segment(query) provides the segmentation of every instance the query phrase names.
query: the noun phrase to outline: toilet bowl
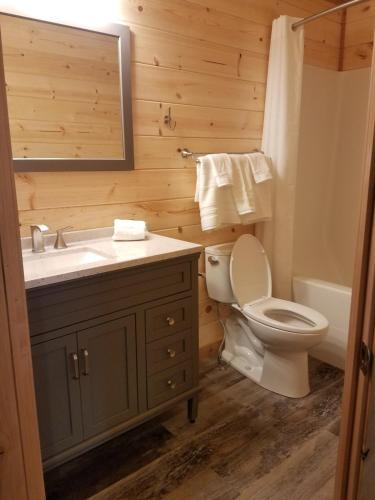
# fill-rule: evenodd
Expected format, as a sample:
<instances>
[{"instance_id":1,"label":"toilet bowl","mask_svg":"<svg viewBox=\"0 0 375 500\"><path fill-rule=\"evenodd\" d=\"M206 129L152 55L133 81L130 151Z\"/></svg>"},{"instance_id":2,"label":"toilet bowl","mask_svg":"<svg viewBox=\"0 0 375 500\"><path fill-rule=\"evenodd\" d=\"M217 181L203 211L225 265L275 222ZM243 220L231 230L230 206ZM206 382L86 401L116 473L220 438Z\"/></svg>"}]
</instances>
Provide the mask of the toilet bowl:
<instances>
[{"instance_id":1,"label":"toilet bowl","mask_svg":"<svg viewBox=\"0 0 375 500\"><path fill-rule=\"evenodd\" d=\"M260 242L253 235L243 235L233 244L218 245L206 248L206 274L208 295L215 300L232 304L235 311L234 317L228 319L225 324L225 347L222 354L222 358L243 374L267 389L282 395L294 398L303 397L310 392L308 369L308 351L322 341L328 330L328 322L324 316L311 308L292 302L275 298L271 295L272 281L269 263L265 252Z\"/></svg>"}]
</instances>

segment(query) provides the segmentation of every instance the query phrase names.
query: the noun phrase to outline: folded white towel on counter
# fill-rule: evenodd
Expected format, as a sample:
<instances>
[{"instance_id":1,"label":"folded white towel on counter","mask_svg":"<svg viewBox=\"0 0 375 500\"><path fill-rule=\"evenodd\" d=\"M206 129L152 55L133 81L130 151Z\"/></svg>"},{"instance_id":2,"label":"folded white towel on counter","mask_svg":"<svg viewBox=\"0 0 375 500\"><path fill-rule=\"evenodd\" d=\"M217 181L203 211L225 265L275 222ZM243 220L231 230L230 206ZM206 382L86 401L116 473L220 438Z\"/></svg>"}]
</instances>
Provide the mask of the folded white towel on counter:
<instances>
[{"instance_id":1,"label":"folded white towel on counter","mask_svg":"<svg viewBox=\"0 0 375 500\"><path fill-rule=\"evenodd\" d=\"M232 185L233 181L232 174L232 163L230 158L228 154L224 153L214 154L207 155L212 165L216 181L217 186L220 187Z\"/></svg>"},{"instance_id":2,"label":"folded white towel on counter","mask_svg":"<svg viewBox=\"0 0 375 500\"><path fill-rule=\"evenodd\" d=\"M125 241L144 240L146 237L146 232L147 230L145 221L126 220L118 219L114 219L114 233L112 239L115 241Z\"/></svg>"},{"instance_id":3,"label":"folded white towel on counter","mask_svg":"<svg viewBox=\"0 0 375 500\"><path fill-rule=\"evenodd\" d=\"M245 154L250 164L255 183L261 183L267 180L272 179L272 176L270 166L270 159L266 157L263 153L257 152L253 152L255 153Z\"/></svg>"},{"instance_id":4,"label":"folded white towel on counter","mask_svg":"<svg viewBox=\"0 0 375 500\"><path fill-rule=\"evenodd\" d=\"M254 212L256 208L255 204L252 181L250 171L248 159L243 155L238 154L229 155L232 163L232 179L233 177L232 192L237 212L240 216Z\"/></svg>"}]
</instances>

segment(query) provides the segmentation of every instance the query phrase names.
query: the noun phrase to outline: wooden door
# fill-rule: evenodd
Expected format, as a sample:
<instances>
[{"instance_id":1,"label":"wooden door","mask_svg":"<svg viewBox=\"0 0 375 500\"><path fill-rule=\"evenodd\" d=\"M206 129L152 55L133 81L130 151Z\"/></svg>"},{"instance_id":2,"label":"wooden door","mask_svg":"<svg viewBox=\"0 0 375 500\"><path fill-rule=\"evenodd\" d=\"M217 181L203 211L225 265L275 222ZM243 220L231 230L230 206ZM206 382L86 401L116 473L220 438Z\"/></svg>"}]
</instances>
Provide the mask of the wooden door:
<instances>
[{"instance_id":1,"label":"wooden door","mask_svg":"<svg viewBox=\"0 0 375 500\"><path fill-rule=\"evenodd\" d=\"M78 332L78 343L81 375L80 379L84 428L84 437L88 438L113 427L136 415L138 411L137 394L137 387L135 325L134 315L111 321L98 326Z\"/></svg>"},{"instance_id":2,"label":"wooden door","mask_svg":"<svg viewBox=\"0 0 375 500\"><path fill-rule=\"evenodd\" d=\"M35 401L26 303L19 234L17 208L12 160L3 64L0 33L0 495L0 499L39 500L45 498L41 461Z\"/></svg>"},{"instance_id":3,"label":"wooden door","mask_svg":"<svg viewBox=\"0 0 375 500\"><path fill-rule=\"evenodd\" d=\"M41 445L43 459L53 456L78 443L82 440L82 422L78 356L77 349L77 334L73 334L42 343L32 348L33 366Z\"/></svg>"},{"instance_id":4,"label":"wooden door","mask_svg":"<svg viewBox=\"0 0 375 500\"><path fill-rule=\"evenodd\" d=\"M374 50L371 75L365 158L365 172L362 191L361 214L358 236L349 333L348 352L346 366L342 417L334 498L338 500L371 500L375 498L375 482L374 477L375 455L375 363L365 364L365 353L370 361L375 351L374 339L375 315L375 220L374 216L375 200L375 53Z\"/></svg>"}]
</instances>

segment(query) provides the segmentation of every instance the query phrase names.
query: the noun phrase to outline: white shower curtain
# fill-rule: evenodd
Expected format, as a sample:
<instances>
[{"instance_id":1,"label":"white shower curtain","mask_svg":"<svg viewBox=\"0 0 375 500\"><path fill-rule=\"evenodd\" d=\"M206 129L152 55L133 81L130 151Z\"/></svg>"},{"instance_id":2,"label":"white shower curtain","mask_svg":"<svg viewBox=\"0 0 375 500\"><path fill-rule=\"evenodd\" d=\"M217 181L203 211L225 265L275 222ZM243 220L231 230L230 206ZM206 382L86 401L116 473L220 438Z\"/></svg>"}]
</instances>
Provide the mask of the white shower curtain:
<instances>
[{"instance_id":1,"label":"white shower curtain","mask_svg":"<svg viewBox=\"0 0 375 500\"><path fill-rule=\"evenodd\" d=\"M302 86L304 39L303 27L293 31L291 26L298 19L287 16L281 16L273 22L268 72L262 147L265 154L271 158L274 166L274 205L273 220L262 224L257 227L257 235L264 245L270 260L273 278L273 293L275 297L290 299L293 267L293 245L295 198L301 98Z\"/></svg>"}]
</instances>

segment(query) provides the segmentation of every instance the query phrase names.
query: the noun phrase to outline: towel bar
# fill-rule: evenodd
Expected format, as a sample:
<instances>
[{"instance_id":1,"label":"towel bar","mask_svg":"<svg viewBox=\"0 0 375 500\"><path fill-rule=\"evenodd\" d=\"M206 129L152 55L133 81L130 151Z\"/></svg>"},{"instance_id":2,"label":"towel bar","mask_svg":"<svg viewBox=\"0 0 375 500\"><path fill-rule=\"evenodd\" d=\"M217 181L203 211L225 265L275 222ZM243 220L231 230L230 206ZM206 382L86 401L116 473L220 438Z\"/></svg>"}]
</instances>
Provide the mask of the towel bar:
<instances>
[{"instance_id":1,"label":"towel bar","mask_svg":"<svg viewBox=\"0 0 375 500\"><path fill-rule=\"evenodd\" d=\"M184 148L179 150L180 153L183 158L192 158L206 155L207 153L203 153L191 152L188 148ZM233 152L228 154L249 154L254 152L258 152L264 154L263 151L259 150L257 148L250 152L251 153L245 152ZM195 158L198 163L199 159L200 158Z\"/></svg>"}]
</instances>

